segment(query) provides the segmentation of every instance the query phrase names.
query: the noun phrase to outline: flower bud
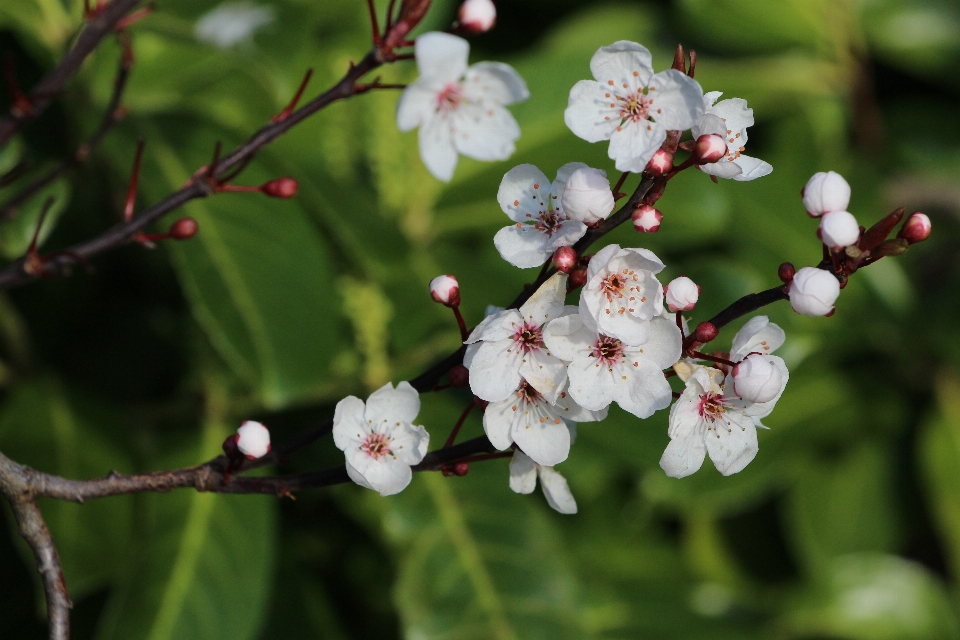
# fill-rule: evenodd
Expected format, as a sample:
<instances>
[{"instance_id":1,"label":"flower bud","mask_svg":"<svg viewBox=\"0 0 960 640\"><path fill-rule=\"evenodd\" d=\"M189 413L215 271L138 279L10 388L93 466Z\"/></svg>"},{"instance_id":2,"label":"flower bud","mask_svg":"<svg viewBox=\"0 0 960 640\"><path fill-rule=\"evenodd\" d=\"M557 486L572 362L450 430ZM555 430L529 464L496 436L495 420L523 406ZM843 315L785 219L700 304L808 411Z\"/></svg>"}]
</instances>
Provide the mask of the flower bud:
<instances>
[{"instance_id":1,"label":"flower bud","mask_svg":"<svg viewBox=\"0 0 960 640\"><path fill-rule=\"evenodd\" d=\"M661 176L670 171L673 167L673 154L661 148L657 150L646 166L646 171L656 176Z\"/></svg>"},{"instance_id":2,"label":"flower bud","mask_svg":"<svg viewBox=\"0 0 960 640\"><path fill-rule=\"evenodd\" d=\"M762 403L772 401L782 389L782 374L773 357L756 353L752 353L733 367L734 392L741 398L749 402Z\"/></svg>"},{"instance_id":3,"label":"flower bud","mask_svg":"<svg viewBox=\"0 0 960 640\"><path fill-rule=\"evenodd\" d=\"M789 262L783 262L778 268L778 276L784 284L791 282L796 272L796 270L793 264Z\"/></svg>"},{"instance_id":4,"label":"flower bud","mask_svg":"<svg viewBox=\"0 0 960 640\"><path fill-rule=\"evenodd\" d=\"M432 299L435 301L449 307L457 307L460 301L460 297L458 280L453 275L441 275L430 281L430 291Z\"/></svg>"},{"instance_id":5,"label":"flower bud","mask_svg":"<svg viewBox=\"0 0 960 640\"><path fill-rule=\"evenodd\" d=\"M577 264L578 258L575 250L571 247L567 246L563 246L558 248L555 252L552 259L553 265L559 272L569 274Z\"/></svg>"},{"instance_id":6,"label":"flower bud","mask_svg":"<svg viewBox=\"0 0 960 640\"><path fill-rule=\"evenodd\" d=\"M790 286L789 296L792 308L798 313L811 316L823 316L832 312L834 303L839 295L840 287L838 280L833 274L827 271L813 267L805 267L797 271Z\"/></svg>"},{"instance_id":7,"label":"flower bud","mask_svg":"<svg viewBox=\"0 0 960 640\"><path fill-rule=\"evenodd\" d=\"M697 342L704 343L708 343L715 339L719 332L715 325L709 322L701 322L695 330L694 335Z\"/></svg>"},{"instance_id":8,"label":"flower bud","mask_svg":"<svg viewBox=\"0 0 960 640\"><path fill-rule=\"evenodd\" d=\"M457 364L449 372L450 385L456 388L466 388L469 383L469 371L463 364Z\"/></svg>"},{"instance_id":9,"label":"flower bud","mask_svg":"<svg viewBox=\"0 0 960 640\"><path fill-rule=\"evenodd\" d=\"M854 216L848 212L842 210L825 213L821 218L819 229L819 236L822 242L829 247L838 250L856 244L860 236L860 228Z\"/></svg>"},{"instance_id":10,"label":"flower bud","mask_svg":"<svg viewBox=\"0 0 960 640\"><path fill-rule=\"evenodd\" d=\"M670 312L689 311L693 310L699 297L700 287L686 276L681 276L671 281L668 285L664 286L665 302Z\"/></svg>"},{"instance_id":11,"label":"flower bud","mask_svg":"<svg viewBox=\"0 0 960 640\"><path fill-rule=\"evenodd\" d=\"M566 180L561 199L561 205L564 213L570 218L589 225L604 219L608 216L615 206L615 202L605 172L588 167L583 167L574 171Z\"/></svg>"},{"instance_id":12,"label":"flower bud","mask_svg":"<svg viewBox=\"0 0 960 640\"><path fill-rule=\"evenodd\" d=\"M496 9L492 0L465 0L459 9L459 21L462 29L467 32L472 33L482 33L488 31L494 26L496 19Z\"/></svg>"},{"instance_id":13,"label":"flower bud","mask_svg":"<svg viewBox=\"0 0 960 640\"><path fill-rule=\"evenodd\" d=\"M262 191L266 196L285 199L294 197L298 191L298 183L295 179L287 177L282 177L266 183L262 186Z\"/></svg>"},{"instance_id":14,"label":"flower bud","mask_svg":"<svg viewBox=\"0 0 960 640\"><path fill-rule=\"evenodd\" d=\"M693 153L697 160L697 164L705 164L716 163L726 155L727 151L727 145L725 139L718 134L705 134L697 138Z\"/></svg>"},{"instance_id":15,"label":"flower bud","mask_svg":"<svg viewBox=\"0 0 960 640\"><path fill-rule=\"evenodd\" d=\"M469 463L465 462L458 462L453 467L453 473L456 475L461 477L466 475L469 471Z\"/></svg>"},{"instance_id":16,"label":"flower bud","mask_svg":"<svg viewBox=\"0 0 960 640\"><path fill-rule=\"evenodd\" d=\"M632 214L633 224L636 231L642 233L654 233L658 231L662 220L662 212L649 205L644 204L636 208Z\"/></svg>"},{"instance_id":17,"label":"flower bud","mask_svg":"<svg viewBox=\"0 0 960 640\"><path fill-rule=\"evenodd\" d=\"M568 284L568 288L572 290L585 284L587 277L587 266L578 266L573 269L569 275Z\"/></svg>"},{"instance_id":18,"label":"flower bud","mask_svg":"<svg viewBox=\"0 0 960 640\"><path fill-rule=\"evenodd\" d=\"M245 421L237 431L237 448L249 459L256 459L262 457L271 451L270 436L268 429L261 423L253 421Z\"/></svg>"},{"instance_id":19,"label":"flower bud","mask_svg":"<svg viewBox=\"0 0 960 640\"><path fill-rule=\"evenodd\" d=\"M183 240L191 238L198 232L198 224L193 218L187 218L182 218L174 222L169 229L168 233L171 238L178 240Z\"/></svg>"},{"instance_id":20,"label":"flower bud","mask_svg":"<svg viewBox=\"0 0 960 640\"><path fill-rule=\"evenodd\" d=\"M834 211L845 211L849 205L851 190L849 185L843 177L831 170L830 172L821 172L814 174L807 183L802 192L804 206L811 217L818 217L826 213Z\"/></svg>"},{"instance_id":21,"label":"flower bud","mask_svg":"<svg viewBox=\"0 0 960 640\"><path fill-rule=\"evenodd\" d=\"M910 215L897 235L912 244L926 240L931 235L932 226L928 216L920 212L916 212Z\"/></svg>"}]
</instances>

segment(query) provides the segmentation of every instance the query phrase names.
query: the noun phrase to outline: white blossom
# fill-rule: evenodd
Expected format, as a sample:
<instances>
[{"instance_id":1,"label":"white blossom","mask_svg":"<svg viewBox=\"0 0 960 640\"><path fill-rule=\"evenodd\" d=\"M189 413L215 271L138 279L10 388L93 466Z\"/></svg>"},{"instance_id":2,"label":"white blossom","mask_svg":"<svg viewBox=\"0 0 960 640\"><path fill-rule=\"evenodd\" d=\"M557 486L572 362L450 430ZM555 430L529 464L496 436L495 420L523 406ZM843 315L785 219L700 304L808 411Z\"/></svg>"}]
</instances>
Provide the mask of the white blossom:
<instances>
[{"instance_id":1,"label":"white blossom","mask_svg":"<svg viewBox=\"0 0 960 640\"><path fill-rule=\"evenodd\" d=\"M834 211L845 211L848 207L851 194L851 188L845 179L838 173L830 171L816 173L809 180L802 191L803 203L809 215L813 217L818 217L826 213Z\"/></svg>"},{"instance_id":2,"label":"white blossom","mask_svg":"<svg viewBox=\"0 0 960 640\"><path fill-rule=\"evenodd\" d=\"M500 402L513 395L524 379L551 404L556 401L566 382L566 366L544 346L543 325L564 313L567 275L558 273L546 281L519 309L506 309L486 317L473 331L465 342L468 346L463 363L468 369L471 389L476 396L489 402Z\"/></svg>"},{"instance_id":3,"label":"white blossom","mask_svg":"<svg viewBox=\"0 0 960 640\"><path fill-rule=\"evenodd\" d=\"M423 427L411 424L421 409L418 392L406 381L399 383L395 389L388 383L370 395L365 403L354 396L345 397L336 406L333 427L333 434L335 445L345 453L347 474L359 485L378 491L383 497L400 492L410 483L412 476L411 466L418 464L426 455L429 443L429 435Z\"/></svg>"},{"instance_id":4,"label":"white blossom","mask_svg":"<svg viewBox=\"0 0 960 640\"><path fill-rule=\"evenodd\" d=\"M504 106L528 99L529 93L525 83L512 67L501 63L485 62L467 67L469 44L463 39L446 33L430 32L416 37L415 54L420 77L402 92L397 108L397 123L402 132L419 127L419 143L421 158L432 174L440 180L449 181L452 177L460 154L482 161L505 160L515 151L514 141L520 136L519 126Z\"/></svg>"},{"instance_id":5,"label":"white blossom","mask_svg":"<svg viewBox=\"0 0 960 640\"><path fill-rule=\"evenodd\" d=\"M588 225L594 224L606 218L613 210L615 203L609 182L604 171L582 166L569 175L562 196L562 204L567 216Z\"/></svg>"},{"instance_id":6,"label":"white blossom","mask_svg":"<svg viewBox=\"0 0 960 640\"><path fill-rule=\"evenodd\" d=\"M449 275L440 275L431 280L429 287L433 300L446 306L458 306L460 301L459 284L455 276Z\"/></svg>"},{"instance_id":7,"label":"white blossom","mask_svg":"<svg viewBox=\"0 0 960 640\"><path fill-rule=\"evenodd\" d=\"M665 302L670 312L685 311L690 311L694 309L699 297L700 291L700 287L689 278L685 276L681 276L671 281L668 285L664 287Z\"/></svg>"},{"instance_id":8,"label":"white blossom","mask_svg":"<svg viewBox=\"0 0 960 640\"><path fill-rule=\"evenodd\" d=\"M543 493L548 503L554 510L564 514L575 514L577 510L576 502L565 479L550 466L539 465L521 451L516 451L510 463L510 487L514 492L524 494L532 493L536 486L537 477L539 476Z\"/></svg>"},{"instance_id":9,"label":"white blossom","mask_svg":"<svg viewBox=\"0 0 960 640\"><path fill-rule=\"evenodd\" d=\"M483 415L483 427L491 443L499 450L505 450L515 443L521 450L538 464L550 466L560 463L567 458L571 444L571 436L566 421L577 422L600 421L606 417L607 411L587 411L575 403L567 392L561 392L555 403L551 404L524 380L514 394L501 402L489 403Z\"/></svg>"},{"instance_id":10,"label":"white blossom","mask_svg":"<svg viewBox=\"0 0 960 640\"><path fill-rule=\"evenodd\" d=\"M609 245L593 256L588 265L586 282L581 293L579 308L584 324L589 328L633 346L644 344L647 340L650 319L663 312L663 288L655 275L665 267L655 254L646 249L632 248L621 249L619 245Z\"/></svg>"},{"instance_id":11,"label":"white blossom","mask_svg":"<svg viewBox=\"0 0 960 640\"><path fill-rule=\"evenodd\" d=\"M237 448L247 457L251 459L256 459L262 457L271 451L271 443L269 430L261 423L254 421L246 421L238 428L237 435Z\"/></svg>"},{"instance_id":12,"label":"white blossom","mask_svg":"<svg viewBox=\"0 0 960 640\"><path fill-rule=\"evenodd\" d=\"M700 170L707 174L722 178L731 178L738 181L750 181L770 174L773 169L771 165L761 160L743 154L747 140L747 128L754 124L753 110L748 108L746 99L734 98L716 102L723 92L709 92L703 96L704 113L690 131L694 138L710 134L716 134L723 137L727 147L725 156L717 162L699 166Z\"/></svg>"},{"instance_id":13,"label":"white blossom","mask_svg":"<svg viewBox=\"0 0 960 640\"><path fill-rule=\"evenodd\" d=\"M515 266L522 268L539 266L548 260L558 247L572 245L585 234L587 227L583 222L571 219L562 203L566 180L576 170L589 167L582 163L568 163L559 169L556 180L551 184L543 173L535 166L526 164L515 167L505 174L498 190L497 199L502 209L514 223L501 229L494 237L495 246L503 258Z\"/></svg>"},{"instance_id":14,"label":"white blossom","mask_svg":"<svg viewBox=\"0 0 960 640\"><path fill-rule=\"evenodd\" d=\"M734 386L734 390L737 396L752 403L762 403L770 401L778 395L782 388L782 374L777 362L778 358L757 353L751 353L731 369Z\"/></svg>"},{"instance_id":15,"label":"white blossom","mask_svg":"<svg viewBox=\"0 0 960 640\"><path fill-rule=\"evenodd\" d=\"M200 17L194 28L194 34L197 39L222 49L228 48L250 40L256 31L273 22L274 14L272 7L258 6L251 2L241 1L239 2L224 2Z\"/></svg>"},{"instance_id":16,"label":"white blossom","mask_svg":"<svg viewBox=\"0 0 960 640\"><path fill-rule=\"evenodd\" d=\"M822 242L829 247L838 250L856 243L860 236L860 228L854 216L848 212L840 210L825 213L820 219L819 231Z\"/></svg>"},{"instance_id":17,"label":"white blossom","mask_svg":"<svg viewBox=\"0 0 960 640\"><path fill-rule=\"evenodd\" d=\"M672 391L662 372L678 361L681 355L681 333L673 320L662 316L655 317L648 322L647 340L640 346L629 346L620 340L591 329L583 322L582 314L564 316L550 322L544 330L544 341L553 354L568 363L569 392L576 403L587 410L600 411L615 402L623 409L641 418L647 418L656 411L668 407L672 398Z\"/></svg>"},{"instance_id":18,"label":"white blossom","mask_svg":"<svg viewBox=\"0 0 960 640\"><path fill-rule=\"evenodd\" d=\"M811 316L824 316L834 311L834 304L839 295L840 289L838 280L831 272L814 267L804 267L797 271L790 284L789 297L792 308L798 313Z\"/></svg>"},{"instance_id":19,"label":"white blossom","mask_svg":"<svg viewBox=\"0 0 960 640\"><path fill-rule=\"evenodd\" d=\"M730 359L734 362L739 362L750 353L757 353L768 355L784 344L785 334L779 326L770 322L767 316L755 316L745 323L735 336L731 344Z\"/></svg>"},{"instance_id":20,"label":"white blossom","mask_svg":"<svg viewBox=\"0 0 960 640\"><path fill-rule=\"evenodd\" d=\"M590 67L595 80L581 80L572 88L564 117L567 125L575 135L590 142L610 140L608 156L616 161L616 169L620 171L642 172L651 158L664 142L668 130L685 130L692 127L704 110L702 89L698 83L678 70L672 68L654 75L651 54L644 46L628 41L618 41L612 45L600 48L593 56Z\"/></svg>"},{"instance_id":21,"label":"white blossom","mask_svg":"<svg viewBox=\"0 0 960 640\"><path fill-rule=\"evenodd\" d=\"M465 0L461 5L458 12L459 21L462 27L467 31L471 33L482 33L488 31L494 26L496 19L496 9L492 0Z\"/></svg>"}]
</instances>

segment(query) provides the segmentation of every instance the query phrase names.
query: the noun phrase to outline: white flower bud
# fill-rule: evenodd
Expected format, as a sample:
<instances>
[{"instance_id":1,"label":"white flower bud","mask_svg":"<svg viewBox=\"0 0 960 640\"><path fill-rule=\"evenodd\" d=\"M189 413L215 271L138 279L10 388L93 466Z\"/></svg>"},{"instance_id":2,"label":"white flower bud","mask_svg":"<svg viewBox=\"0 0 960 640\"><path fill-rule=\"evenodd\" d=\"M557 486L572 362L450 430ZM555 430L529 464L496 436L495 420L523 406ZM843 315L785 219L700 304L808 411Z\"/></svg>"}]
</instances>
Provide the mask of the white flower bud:
<instances>
[{"instance_id":1,"label":"white flower bud","mask_svg":"<svg viewBox=\"0 0 960 640\"><path fill-rule=\"evenodd\" d=\"M849 205L851 190L849 185L843 177L834 172L817 172L808 182L802 192L804 205L809 215L813 217L818 217L826 213L834 211L845 211Z\"/></svg>"},{"instance_id":2,"label":"white flower bud","mask_svg":"<svg viewBox=\"0 0 960 640\"><path fill-rule=\"evenodd\" d=\"M783 386L782 374L773 357L751 352L746 358L735 365L732 372L735 392L739 397L749 402L758 403L768 402L774 399L781 390Z\"/></svg>"},{"instance_id":3,"label":"white flower bud","mask_svg":"<svg viewBox=\"0 0 960 640\"><path fill-rule=\"evenodd\" d=\"M664 287L665 301L669 310L672 312L693 310L699 297L700 287L685 275L672 280L669 284Z\"/></svg>"},{"instance_id":4,"label":"white flower bud","mask_svg":"<svg viewBox=\"0 0 960 640\"><path fill-rule=\"evenodd\" d=\"M465 0L459 9L459 20L462 27L465 31L472 33L482 33L488 31L494 26L496 19L496 9L492 0Z\"/></svg>"},{"instance_id":5,"label":"white flower bud","mask_svg":"<svg viewBox=\"0 0 960 640\"><path fill-rule=\"evenodd\" d=\"M860 236L859 226L854 216L847 211L833 211L824 214L821 218L819 229L822 242L829 247L838 250L856 244Z\"/></svg>"},{"instance_id":6,"label":"white flower bud","mask_svg":"<svg viewBox=\"0 0 960 640\"><path fill-rule=\"evenodd\" d=\"M637 232L642 233L654 233L658 231L662 220L662 212L649 205L642 205L633 212L632 217L634 227Z\"/></svg>"},{"instance_id":7,"label":"white flower bud","mask_svg":"<svg viewBox=\"0 0 960 640\"><path fill-rule=\"evenodd\" d=\"M604 171L587 167L583 167L576 170L567 178L561 198L561 204L563 211L569 218L590 225L606 218L614 208L615 203L609 182Z\"/></svg>"},{"instance_id":8,"label":"white flower bud","mask_svg":"<svg viewBox=\"0 0 960 640\"><path fill-rule=\"evenodd\" d=\"M656 176L660 176L665 174L673 168L673 154L661 148L656 151L651 159L648 163L645 170Z\"/></svg>"},{"instance_id":9,"label":"white flower bud","mask_svg":"<svg viewBox=\"0 0 960 640\"><path fill-rule=\"evenodd\" d=\"M727 154L727 143L723 136L716 134L704 134L697 138L694 149L694 153L698 160L697 164L709 164L716 163Z\"/></svg>"},{"instance_id":10,"label":"white flower bud","mask_svg":"<svg viewBox=\"0 0 960 640\"><path fill-rule=\"evenodd\" d=\"M798 313L811 316L823 316L832 312L834 303L838 297L840 290L839 283L835 276L827 271L812 267L804 267L796 272L790 286L789 296L792 308Z\"/></svg>"},{"instance_id":11,"label":"white flower bud","mask_svg":"<svg viewBox=\"0 0 960 640\"><path fill-rule=\"evenodd\" d=\"M449 307L454 307L459 305L460 299L458 279L451 275L442 275L431 280L430 287L431 297L437 302Z\"/></svg>"},{"instance_id":12,"label":"white flower bud","mask_svg":"<svg viewBox=\"0 0 960 640\"><path fill-rule=\"evenodd\" d=\"M253 421L245 421L237 431L237 446L241 453L245 454L250 459L256 459L262 457L270 452L271 448L269 431L263 424Z\"/></svg>"}]
</instances>

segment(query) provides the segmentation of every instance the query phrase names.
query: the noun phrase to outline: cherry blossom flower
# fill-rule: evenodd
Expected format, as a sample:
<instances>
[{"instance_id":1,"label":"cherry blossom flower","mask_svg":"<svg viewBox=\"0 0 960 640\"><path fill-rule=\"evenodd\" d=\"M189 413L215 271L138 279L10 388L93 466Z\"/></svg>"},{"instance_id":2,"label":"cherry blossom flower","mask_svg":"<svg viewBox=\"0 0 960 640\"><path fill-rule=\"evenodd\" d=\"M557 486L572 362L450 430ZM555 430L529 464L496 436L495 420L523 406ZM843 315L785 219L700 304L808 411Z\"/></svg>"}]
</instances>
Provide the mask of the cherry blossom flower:
<instances>
[{"instance_id":1,"label":"cherry blossom flower","mask_svg":"<svg viewBox=\"0 0 960 640\"><path fill-rule=\"evenodd\" d=\"M499 402L511 397L525 380L550 403L556 402L566 381L566 366L544 346L543 325L565 313L564 304L567 276L558 273L545 282L519 309L506 309L487 316L473 331L465 342L468 346L463 363L469 370L470 388L476 396L489 402ZM566 312L576 311L571 307Z\"/></svg>"},{"instance_id":2,"label":"cherry blossom flower","mask_svg":"<svg viewBox=\"0 0 960 640\"><path fill-rule=\"evenodd\" d=\"M824 316L834 311L834 304L839 295L840 290L839 283L835 276L827 271L814 267L804 267L797 271L790 284L789 297L792 308L800 314L812 316Z\"/></svg>"},{"instance_id":3,"label":"cherry blossom flower","mask_svg":"<svg viewBox=\"0 0 960 640\"><path fill-rule=\"evenodd\" d=\"M700 170L707 174L722 178L731 178L738 181L750 181L770 174L773 169L771 165L761 160L743 154L747 140L747 128L754 124L753 110L747 107L746 99L734 98L716 102L723 92L709 92L703 96L704 113L690 131L696 139L704 135L715 134L722 136L727 144L727 154L717 162L700 165Z\"/></svg>"},{"instance_id":4,"label":"cherry blossom flower","mask_svg":"<svg viewBox=\"0 0 960 640\"><path fill-rule=\"evenodd\" d=\"M577 514L577 504L564 477L557 472L550 466L539 465L521 451L516 451L510 463L510 487L514 492L522 494L529 494L534 491L538 477L540 478L541 488L550 507L562 514Z\"/></svg>"},{"instance_id":5,"label":"cherry blossom flower","mask_svg":"<svg viewBox=\"0 0 960 640\"><path fill-rule=\"evenodd\" d=\"M846 211L832 211L824 214L820 219L819 231L820 238L825 245L836 250L855 244L860 236L860 228L854 216Z\"/></svg>"},{"instance_id":6,"label":"cherry blossom flower","mask_svg":"<svg viewBox=\"0 0 960 640\"><path fill-rule=\"evenodd\" d=\"M529 93L525 83L512 67L502 63L484 62L467 67L469 45L466 40L449 34L430 32L416 37L415 54L420 77L402 92L397 108L397 123L402 132L419 127L419 144L421 157L428 170L440 180L449 181L452 177L460 154L482 161L505 160L515 151L514 141L520 137L519 125L503 106L528 99Z\"/></svg>"},{"instance_id":7,"label":"cherry blossom flower","mask_svg":"<svg viewBox=\"0 0 960 640\"><path fill-rule=\"evenodd\" d=\"M223 2L199 18L194 29L194 36L201 41L225 49L251 40L256 31L273 22L275 13L271 7L255 5L251 2Z\"/></svg>"},{"instance_id":8,"label":"cherry blossom flower","mask_svg":"<svg viewBox=\"0 0 960 640\"><path fill-rule=\"evenodd\" d=\"M640 346L630 346L618 339L589 328L584 321L582 314L564 316L550 322L544 330L544 341L553 354L568 363L569 392L576 403L587 410L601 411L615 401L623 409L641 418L645 418L670 405L673 393L662 372L680 359L682 336L673 320L660 315L649 321L648 340Z\"/></svg>"},{"instance_id":9,"label":"cherry blossom flower","mask_svg":"<svg viewBox=\"0 0 960 640\"><path fill-rule=\"evenodd\" d=\"M845 211L849 205L851 193L851 188L845 179L838 173L831 171L815 173L808 181L802 191L802 196L805 208L811 217L818 217L833 211Z\"/></svg>"},{"instance_id":10,"label":"cherry blossom flower","mask_svg":"<svg viewBox=\"0 0 960 640\"><path fill-rule=\"evenodd\" d=\"M514 443L537 464L551 466L561 462L567 458L571 444L570 432L565 421L578 422L600 421L606 417L607 411L587 411L574 402L568 393L562 391L553 405L524 380L514 395L503 401L488 404L483 417L484 430L491 443L499 450L505 450Z\"/></svg>"},{"instance_id":11,"label":"cherry blossom flower","mask_svg":"<svg viewBox=\"0 0 960 640\"><path fill-rule=\"evenodd\" d=\"M734 338L731 345L730 360L738 363L750 353L757 353L768 355L784 344L785 338L784 331L777 325L770 322L768 316L755 316L743 325Z\"/></svg>"},{"instance_id":12,"label":"cherry blossom flower","mask_svg":"<svg viewBox=\"0 0 960 640\"><path fill-rule=\"evenodd\" d=\"M609 182L604 171L583 166L570 173L561 197L563 207L568 217L589 225L593 225L605 219L614 209L615 202Z\"/></svg>"},{"instance_id":13,"label":"cherry blossom flower","mask_svg":"<svg viewBox=\"0 0 960 640\"><path fill-rule=\"evenodd\" d=\"M632 214L632 219L635 230L639 233L655 233L659 230L663 217L661 212L650 205L642 204L635 209Z\"/></svg>"},{"instance_id":14,"label":"cherry blossom flower","mask_svg":"<svg viewBox=\"0 0 960 640\"><path fill-rule=\"evenodd\" d=\"M271 451L270 431L261 423L254 421L246 421L238 428L237 435L237 448L249 459L256 459L262 457Z\"/></svg>"},{"instance_id":15,"label":"cherry blossom flower","mask_svg":"<svg viewBox=\"0 0 960 640\"><path fill-rule=\"evenodd\" d=\"M407 382L399 382L395 390L390 382L370 395L365 403L352 395L342 399L336 406L333 427L335 445L345 453L347 473L353 481L360 485L377 491L383 496L395 494L403 490L412 480L411 466L420 462L426 454L429 443L429 435L423 427L411 424L421 409L418 392Z\"/></svg>"},{"instance_id":16,"label":"cherry blossom flower","mask_svg":"<svg viewBox=\"0 0 960 640\"><path fill-rule=\"evenodd\" d=\"M665 266L650 250L635 248L621 249L619 245L609 245L593 256L588 265L587 280L581 293L579 308L584 324L589 328L632 346L644 344L648 338L650 319L663 313L663 287L655 277Z\"/></svg>"},{"instance_id":17,"label":"cherry blossom flower","mask_svg":"<svg viewBox=\"0 0 960 640\"><path fill-rule=\"evenodd\" d=\"M593 56L590 67L595 80L581 80L572 88L564 115L566 124L575 135L590 142L610 140L608 156L616 161L616 169L620 171L642 172L649 161L665 140L667 130L686 130L694 125L704 110L702 89L698 83L678 70L670 69L654 75L651 54L644 46L628 41L618 41L612 45L600 48Z\"/></svg>"},{"instance_id":18,"label":"cherry blossom flower","mask_svg":"<svg viewBox=\"0 0 960 640\"><path fill-rule=\"evenodd\" d=\"M494 236L494 243L503 258L515 266L522 268L539 266L548 260L558 247L572 245L585 234L587 227L583 222L571 219L561 203L566 181L577 169L588 168L584 163L567 163L558 171L556 180L551 184L543 173L535 166L528 164L520 165L507 172L502 180L497 196L498 202L503 210L515 224L503 228Z\"/></svg>"}]
</instances>

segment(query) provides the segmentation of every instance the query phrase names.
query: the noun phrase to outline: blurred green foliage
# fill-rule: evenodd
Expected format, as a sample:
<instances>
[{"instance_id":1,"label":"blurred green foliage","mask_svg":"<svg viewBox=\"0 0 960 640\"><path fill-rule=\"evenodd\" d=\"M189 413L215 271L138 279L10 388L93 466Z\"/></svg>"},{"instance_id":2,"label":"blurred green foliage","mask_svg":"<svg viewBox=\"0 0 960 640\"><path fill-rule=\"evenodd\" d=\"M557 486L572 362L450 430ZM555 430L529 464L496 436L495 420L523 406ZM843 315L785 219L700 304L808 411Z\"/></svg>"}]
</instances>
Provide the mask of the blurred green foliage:
<instances>
[{"instance_id":1,"label":"blurred green foliage","mask_svg":"<svg viewBox=\"0 0 960 640\"><path fill-rule=\"evenodd\" d=\"M549 174L574 159L613 171L603 144L588 145L562 125L567 95L598 47L625 38L646 44L663 70L677 41L699 52L697 75L705 90L746 98L757 113L748 151L774 165L773 175L751 183L714 183L694 171L678 176L661 202L666 224L653 237L620 228L608 241L651 248L667 262L666 279L685 273L704 287L693 321L705 319L743 294L775 285L778 263L815 264L821 251L796 193L815 170L839 170L853 185L852 211L866 226L899 205L931 215L935 235L898 260L887 259L853 277L831 319L798 317L783 302L764 311L786 329L791 382L762 434L758 458L739 475L724 479L709 466L684 481L666 478L656 464L667 441L665 411L643 423L613 407L607 422L583 425L564 472L580 505L578 516L558 516L541 498L510 493L505 461L475 464L466 478L421 475L399 496L384 499L353 485L298 496L297 502L181 492L42 505L61 553L74 600L75 637L101 640L469 638L883 639L960 637L960 342L953 339L960 319L960 123L960 8L951 0L675 0L655 2L501 1L497 29L473 40L472 58L512 63L529 83L531 99L513 108L523 132L513 159L492 165L463 159L449 186L433 180L419 162L415 134L399 134L393 122L396 95L380 91L335 104L262 152L238 182L255 185L282 174L298 178L302 190L292 201L225 193L182 209L201 224L196 238L149 251L133 245L97 259L95 274L41 282L0 295L0 451L45 471L76 478L187 465L208 459L242 418L262 419L278 440L329 414L338 398L414 376L459 343L453 318L426 295L428 280L441 272L459 275L467 322L479 321L487 304L505 304L533 276L501 261L490 238L506 221L494 199L499 180L511 166L530 161ZM137 58L125 103L131 112L86 165L51 188L57 205L43 232L45 252L93 235L118 221L137 138L147 140L139 206L156 202L209 160L215 141L236 145L283 107L309 66L315 70L310 92L332 84L370 45L367 17L361 0L271 1L275 20L250 41L222 51L193 38L193 25L214 1L170 0L132 30ZM25 157L37 173L75 148L95 126L109 97L118 51L107 41L55 105L0 157L0 170ZM0 3L0 48L14 52L21 84L29 86L56 62L80 21L80 0L16 0ZM29 555L11 526L0 544L0 623L5 638L43 638L41 594ZM439 445L468 397L460 392L425 395L421 419ZM0 227L0 252L11 259L25 250L45 194ZM342 456L328 439L273 471L288 472L341 464ZM457 3L436 0L424 29L449 25ZM383 69L384 81L409 82L416 72L409 62ZM482 433L475 414L462 437Z\"/></svg>"}]
</instances>

